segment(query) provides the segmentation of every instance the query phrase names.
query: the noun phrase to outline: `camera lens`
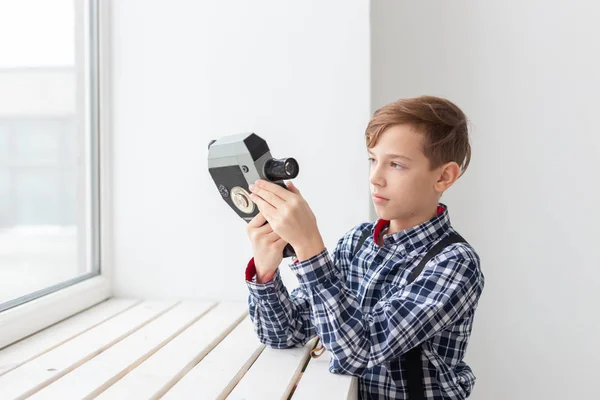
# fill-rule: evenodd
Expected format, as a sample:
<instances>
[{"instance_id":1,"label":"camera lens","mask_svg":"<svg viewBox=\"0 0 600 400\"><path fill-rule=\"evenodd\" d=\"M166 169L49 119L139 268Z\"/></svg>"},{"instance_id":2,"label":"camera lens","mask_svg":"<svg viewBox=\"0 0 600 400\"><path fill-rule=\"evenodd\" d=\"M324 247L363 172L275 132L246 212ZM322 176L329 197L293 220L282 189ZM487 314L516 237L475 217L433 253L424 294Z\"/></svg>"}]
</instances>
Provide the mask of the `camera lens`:
<instances>
[{"instance_id":1,"label":"camera lens","mask_svg":"<svg viewBox=\"0 0 600 400\"><path fill-rule=\"evenodd\" d=\"M272 181L282 180L287 179L291 179L295 178L298 174L299 170L299 166L297 162L294 158L285 158L281 159L271 159L266 161L264 165L264 173L266 178Z\"/></svg>"},{"instance_id":2,"label":"camera lens","mask_svg":"<svg viewBox=\"0 0 600 400\"><path fill-rule=\"evenodd\" d=\"M284 165L284 169L287 175L291 177L293 176L293 177L297 176L298 172L298 166L297 161L292 158L290 158L285 161Z\"/></svg>"}]
</instances>

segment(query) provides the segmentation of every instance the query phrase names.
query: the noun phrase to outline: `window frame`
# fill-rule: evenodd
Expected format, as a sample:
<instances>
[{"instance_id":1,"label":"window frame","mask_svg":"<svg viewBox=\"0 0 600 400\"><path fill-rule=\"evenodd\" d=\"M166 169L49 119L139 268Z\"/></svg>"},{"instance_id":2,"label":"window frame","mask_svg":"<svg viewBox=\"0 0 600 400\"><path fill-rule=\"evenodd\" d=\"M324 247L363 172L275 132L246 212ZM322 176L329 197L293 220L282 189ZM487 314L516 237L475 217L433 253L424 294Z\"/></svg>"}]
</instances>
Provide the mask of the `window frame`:
<instances>
[{"instance_id":1,"label":"window frame","mask_svg":"<svg viewBox=\"0 0 600 400\"><path fill-rule=\"evenodd\" d=\"M19 299L21 304L15 305L0 312L0 348L4 347L101 302L112 296L111 274L112 270L112 228L110 136L111 127L110 110L110 2L95 0L84 0L81 5L89 10L89 23L91 54L86 70L90 73L91 90L95 95L91 103L92 109L86 122L92 126L92 162L85 165L93 167L90 173L95 174L92 184L91 199L95 203L92 207L92 236L85 239L91 240L92 250L92 271L78 277L44 289Z\"/></svg>"}]
</instances>

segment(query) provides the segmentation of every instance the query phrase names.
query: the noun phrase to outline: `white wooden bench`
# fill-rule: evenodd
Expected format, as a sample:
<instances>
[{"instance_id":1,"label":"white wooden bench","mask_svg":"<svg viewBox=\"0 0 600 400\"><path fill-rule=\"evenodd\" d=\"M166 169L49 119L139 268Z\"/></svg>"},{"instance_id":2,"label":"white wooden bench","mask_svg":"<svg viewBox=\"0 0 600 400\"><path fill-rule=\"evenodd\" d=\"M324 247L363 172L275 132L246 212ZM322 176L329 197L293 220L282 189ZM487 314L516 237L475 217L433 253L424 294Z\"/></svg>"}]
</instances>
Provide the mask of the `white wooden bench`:
<instances>
[{"instance_id":1,"label":"white wooden bench","mask_svg":"<svg viewBox=\"0 0 600 400\"><path fill-rule=\"evenodd\" d=\"M308 399L357 399L357 378L328 372L330 355L327 351L319 359L312 359L309 353L317 344L318 338L313 338L305 347L289 349L272 349L260 343L253 331L246 304L235 302L161 302L114 298L104 302L3 349L0 350L0 399L159 399Z\"/></svg>"}]
</instances>

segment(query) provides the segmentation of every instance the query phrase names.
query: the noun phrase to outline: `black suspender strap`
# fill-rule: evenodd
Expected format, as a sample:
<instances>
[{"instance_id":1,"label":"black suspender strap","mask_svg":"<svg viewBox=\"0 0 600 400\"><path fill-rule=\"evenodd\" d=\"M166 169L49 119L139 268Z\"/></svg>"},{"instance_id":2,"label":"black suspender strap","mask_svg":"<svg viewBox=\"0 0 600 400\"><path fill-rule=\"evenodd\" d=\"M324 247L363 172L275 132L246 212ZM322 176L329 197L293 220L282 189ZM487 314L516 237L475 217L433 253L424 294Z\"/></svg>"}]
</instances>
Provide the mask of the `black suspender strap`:
<instances>
[{"instance_id":1,"label":"black suspender strap","mask_svg":"<svg viewBox=\"0 0 600 400\"><path fill-rule=\"evenodd\" d=\"M423 368L421 356L421 344L409 350L406 354L406 365L409 400L423 400L425 391L424 389ZM455 243L466 242L458 233L452 233L434 245L425 255L417 266L411 273L408 280L408 284L412 283L419 275L422 271L427 263L445 248L450 245Z\"/></svg>"},{"instance_id":2,"label":"black suspender strap","mask_svg":"<svg viewBox=\"0 0 600 400\"><path fill-rule=\"evenodd\" d=\"M464 238L457 233L454 232L449 235L434 245L425 255L417 266L411 273L408 280L408 284L412 283L418 276L422 271L427 263L438 254L445 248L452 244L456 243L467 242Z\"/></svg>"}]
</instances>

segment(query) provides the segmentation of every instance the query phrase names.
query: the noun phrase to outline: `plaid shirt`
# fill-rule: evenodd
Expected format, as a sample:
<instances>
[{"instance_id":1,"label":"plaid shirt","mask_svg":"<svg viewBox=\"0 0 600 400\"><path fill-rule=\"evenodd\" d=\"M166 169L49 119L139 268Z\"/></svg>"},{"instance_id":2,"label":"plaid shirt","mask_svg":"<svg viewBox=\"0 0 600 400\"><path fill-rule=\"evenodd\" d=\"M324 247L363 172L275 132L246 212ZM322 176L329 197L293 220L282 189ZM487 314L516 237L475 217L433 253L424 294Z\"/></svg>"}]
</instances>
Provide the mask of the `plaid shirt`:
<instances>
[{"instance_id":1,"label":"plaid shirt","mask_svg":"<svg viewBox=\"0 0 600 400\"><path fill-rule=\"evenodd\" d=\"M246 282L249 290L248 305L255 331L262 343L275 348L302 346L317 334L332 356L329 372L359 376L359 396L364 399L407 399L406 370L403 366L403 355L410 349L421 343L425 399L464 399L470 395L476 379L471 369L463 360L471 332L475 312L484 284L479 257L472 247L465 243L452 244L431 260L412 284L406 284L411 271L434 244L453 231L445 204L439 206L437 216L424 223L409 229L384 236L382 246L374 242L389 221L381 219L376 222L363 223L348 231L338 242L332 254L325 250L309 259L291 264L300 285L289 294L283 283L278 270L270 281L259 285L255 280L253 258L247 266ZM354 257L354 250L364 229L371 234Z\"/></svg>"}]
</instances>

